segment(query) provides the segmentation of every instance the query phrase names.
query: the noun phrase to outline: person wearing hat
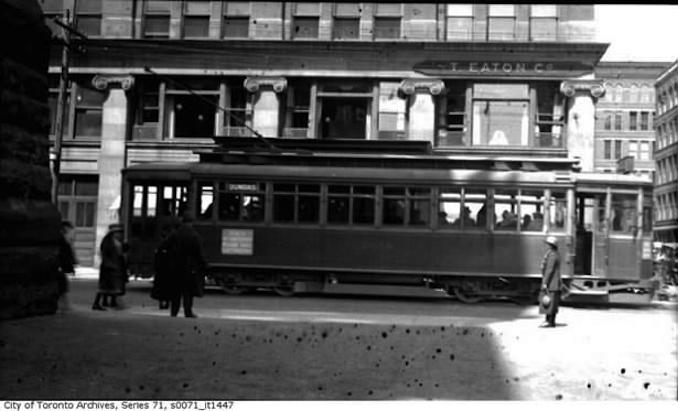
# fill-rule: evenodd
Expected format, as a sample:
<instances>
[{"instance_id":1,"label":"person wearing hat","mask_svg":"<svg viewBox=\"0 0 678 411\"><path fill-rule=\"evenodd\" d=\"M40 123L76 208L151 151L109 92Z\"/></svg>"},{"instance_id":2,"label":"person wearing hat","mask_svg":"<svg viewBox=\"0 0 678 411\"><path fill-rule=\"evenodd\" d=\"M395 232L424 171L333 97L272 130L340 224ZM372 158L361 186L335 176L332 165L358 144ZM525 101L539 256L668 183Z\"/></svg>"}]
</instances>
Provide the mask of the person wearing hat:
<instances>
[{"instance_id":1,"label":"person wearing hat","mask_svg":"<svg viewBox=\"0 0 678 411\"><path fill-rule=\"evenodd\" d=\"M539 300L540 313L546 315L546 322L548 327L556 327L555 320L560 300L561 286L560 263L560 257L558 251L557 239L553 236L549 236L545 239L548 249L543 259L541 268L542 274L542 279L541 290Z\"/></svg>"},{"instance_id":2,"label":"person wearing hat","mask_svg":"<svg viewBox=\"0 0 678 411\"><path fill-rule=\"evenodd\" d=\"M92 309L101 311L105 310L101 304L103 298L110 296L112 300L111 306L116 306L116 297L124 295L125 291L125 285L127 281L127 267L125 253L123 243L123 226L120 224L110 224L108 233L104 237L100 245L101 261L99 275L99 289L93 303Z\"/></svg>"}]
</instances>

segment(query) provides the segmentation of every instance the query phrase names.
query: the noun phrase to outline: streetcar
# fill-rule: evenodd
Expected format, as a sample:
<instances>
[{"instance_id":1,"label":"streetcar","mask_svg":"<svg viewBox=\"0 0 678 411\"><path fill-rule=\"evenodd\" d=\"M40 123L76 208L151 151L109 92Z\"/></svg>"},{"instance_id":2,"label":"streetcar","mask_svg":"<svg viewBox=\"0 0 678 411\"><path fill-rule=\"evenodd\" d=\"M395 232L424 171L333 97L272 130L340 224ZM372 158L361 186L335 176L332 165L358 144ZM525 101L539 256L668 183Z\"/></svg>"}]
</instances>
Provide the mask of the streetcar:
<instances>
[{"instance_id":1,"label":"streetcar","mask_svg":"<svg viewBox=\"0 0 678 411\"><path fill-rule=\"evenodd\" d=\"M301 293L331 293L433 295L452 296L468 303L497 298L534 301L540 287L544 239L551 234L558 239L563 280L569 294L608 294L622 292L652 293L651 181L637 176L577 172L573 160L564 158L485 157L437 154L427 142L397 141L320 141L285 139L263 145L254 138L215 137L214 149L197 151L200 161L177 163L138 163L123 170L122 218L129 246L129 268L136 277L152 277L154 248L186 210L195 216L194 225L204 243L203 248L209 266L207 277L230 295L267 288L285 296Z\"/></svg>"}]
</instances>

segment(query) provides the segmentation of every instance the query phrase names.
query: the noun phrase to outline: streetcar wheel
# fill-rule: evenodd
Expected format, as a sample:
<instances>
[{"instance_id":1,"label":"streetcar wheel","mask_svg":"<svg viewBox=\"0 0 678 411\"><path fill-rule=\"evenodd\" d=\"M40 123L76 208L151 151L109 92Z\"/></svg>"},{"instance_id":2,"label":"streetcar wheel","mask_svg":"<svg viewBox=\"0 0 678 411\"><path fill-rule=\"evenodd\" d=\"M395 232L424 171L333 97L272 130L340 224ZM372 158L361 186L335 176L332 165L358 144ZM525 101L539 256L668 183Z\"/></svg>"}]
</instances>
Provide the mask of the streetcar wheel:
<instances>
[{"instance_id":1,"label":"streetcar wheel","mask_svg":"<svg viewBox=\"0 0 678 411\"><path fill-rule=\"evenodd\" d=\"M295 295L293 285L281 285L273 288L274 292L279 295L285 297L289 297Z\"/></svg>"},{"instance_id":2,"label":"streetcar wheel","mask_svg":"<svg viewBox=\"0 0 678 411\"><path fill-rule=\"evenodd\" d=\"M239 286L231 284L222 284L221 287L224 292L229 295L239 295L244 293L248 289L245 287Z\"/></svg>"},{"instance_id":3,"label":"streetcar wheel","mask_svg":"<svg viewBox=\"0 0 678 411\"><path fill-rule=\"evenodd\" d=\"M476 303L482 300L482 297L476 294L475 290L470 286L454 286L453 291L456 297L461 301L465 303Z\"/></svg>"}]
</instances>

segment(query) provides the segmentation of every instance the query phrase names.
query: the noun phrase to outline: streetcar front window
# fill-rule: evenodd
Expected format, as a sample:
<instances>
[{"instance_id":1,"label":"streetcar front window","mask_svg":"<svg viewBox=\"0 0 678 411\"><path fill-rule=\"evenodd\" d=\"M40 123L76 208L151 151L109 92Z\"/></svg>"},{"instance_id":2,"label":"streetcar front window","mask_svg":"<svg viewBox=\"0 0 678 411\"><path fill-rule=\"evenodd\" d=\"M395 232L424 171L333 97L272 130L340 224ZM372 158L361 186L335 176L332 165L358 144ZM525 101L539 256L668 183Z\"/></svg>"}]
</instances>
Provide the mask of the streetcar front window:
<instances>
[{"instance_id":1,"label":"streetcar front window","mask_svg":"<svg viewBox=\"0 0 678 411\"><path fill-rule=\"evenodd\" d=\"M612 198L612 211L610 216L611 222L611 232L618 233L632 234L637 227L637 196L632 194L619 194L613 193Z\"/></svg>"}]
</instances>

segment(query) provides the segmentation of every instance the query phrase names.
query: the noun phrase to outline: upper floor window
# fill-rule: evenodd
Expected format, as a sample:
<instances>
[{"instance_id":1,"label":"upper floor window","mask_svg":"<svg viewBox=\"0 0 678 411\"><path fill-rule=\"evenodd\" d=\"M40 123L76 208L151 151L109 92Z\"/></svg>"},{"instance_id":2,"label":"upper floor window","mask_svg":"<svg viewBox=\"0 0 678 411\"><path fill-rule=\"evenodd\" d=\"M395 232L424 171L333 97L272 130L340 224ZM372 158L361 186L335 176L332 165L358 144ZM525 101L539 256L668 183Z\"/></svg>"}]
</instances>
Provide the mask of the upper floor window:
<instances>
[{"instance_id":1,"label":"upper floor window","mask_svg":"<svg viewBox=\"0 0 678 411\"><path fill-rule=\"evenodd\" d=\"M638 112L632 111L630 112L629 113L629 130L634 131L638 129Z\"/></svg>"},{"instance_id":2,"label":"upper floor window","mask_svg":"<svg viewBox=\"0 0 678 411\"><path fill-rule=\"evenodd\" d=\"M102 17L102 0L79 0L76 5L76 18L75 22L77 30L86 35L94 37L101 35Z\"/></svg>"},{"instance_id":3,"label":"upper floor window","mask_svg":"<svg viewBox=\"0 0 678 411\"><path fill-rule=\"evenodd\" d=\"M190 92L183 87L169 83L165 95L165 135L170 138L185 137L212 137L215 133L215 123L216 107L219 100L219 86L217 81L208 78L199 80L195 79L182 79L182 83L190 87L193 93Z\"/></svg>"},{"instance_id":4,"label":"upper floor window","mask_svg":"<svg viewBox=\"0 0 678 411\"><path fill-rule=\"evenodd\" d=\"M307 81L295 81L288 82L283 133L283 136L290 137L307 137L310 118L310 104L311 84Z\"/></svg>"},{"instance_id":5,"label":"upper floor window","mask_svg":"<svg viewBox=\"0 0 678 411\"><path fill-rule=\"evenodd\" d=\"M649 121L649 112L643 111L645 112L641 112L640 130L650 130Z\"/></svg>"},{"instance_id":6,"label":"upper floor window","mask_svg":"<svg viewBox=\"0 0 678 411\"><path fill-rule=\"evenodd\" d=\"M250 17L251 13L250 8L250 2L225 2L224 7L223 36L225 38L249 38L249 33Z\"/></svg>"},{"instance_id":7,"label":"upper floor window","mask_svg":"<svg viewBox=\"0 0 678 411\"><path fill-rule=\"evenodd\" d=\"M556 5L531 5L530 24L530 40L537 41L553 41L557 39L557 28L558 24L557 9Z\"/></svg>"},{"instance_id":8,"label":"upper floor window","mask_svg":"<svg viewBox=\"0 0 678 411\"><path fill-rule=\"evenodd\" d=\"M211 10L211 1L198 0L184 2L184 15L183 34L185 38L202 38L209 37L209 26Z\"/></svg>"},{"instance_id":9,"label":"upper floor window","mask_svg":"<svg viewBox=\"0 0 678 411\"><path fill-rule=\"evenodd\" d=\"M604 140L604 159L617 159L621 158L622 154L622 140Z\"/></svg>"},{"instance_id":10,"label":"upper floor window","mask_svg":"<svg viewBox=\"0 0 678 411\"><path fill-rule=\"evenodd\" d=\"M291 36L295 39L317 39L319 36L319 15L320 17L319 3L295 3L294 6L293 27Z\"/></svg>"},{"instance_id":11,"label":"upper floor window","mask_svg":"<svg viewBox=\"0 0 678 411\"><path fill-rule=\"evenodd\" d=\"M336 3L334 6L334 15L332 33L332 38L336 40L343 40L360 39L360 17L361 9L359 3Z\"/></svg>"},{"instance_id":12,"label":"upper floor window","mask_svg":"<svg viewBox=\"0 0 678 411\"><path fill-rule=\"evenodd\" d=\"M374 39L399 39L401 36L402 4L377 4L376 12L374 18L374 27L373 31L374 35Z\"/></svg>"},{"instance_id":13,"label":"upper floor window","mask_svg":"<svg viewBox=\"0 0 678 411\"><path fill-rule=\"evenodd\" d=\"M147 38L169 38L170 30L170 1L164 0L147 0L144 5L143 26L143 35Z\"/></svg>"},{"instance_id":14,"label":"upper floor window","mask_svg":"<svg viewBox=\"0 0 678 411\"><path fill-rule=\"evenodd\" d=\"M488 24L488 40L515 40L515 25L516 21L515 10L515 6L513 5L499 4L489 5Z\"/></svg>"},{"instance_id":15,"label":"upper floor window","mask_svg":"<svg viewBox=\"0 0 678 411\"><path fill-rule=\"evenodd\" d=\"M88 81L83 81L77 83L75 94L75 138L90 137L100 138L102 129L102 118L103 104L106 97L106 93L93 87Z\"/></svg>"},{"instance_id":16,"label":"upper floor window","mask_svg":"<svg viewBox=\"0 0 678 411\"><path fill-rule=\"evenodd\" d=\"M612 120L613 114L610 112L605 112L604 117L604 130L612 130Z\"/></svg>"},{"instance_id":17,"label":"upper floor window","mask_svg":"<svg viewBox=\"0 0 678 411\"><path fill-rule=\"evenodd\" d=\"M614 130L622 130L622 112L620 111L614 113Z\"/></svg>"},{"instance_id":18,"label":"upper floor window","mask_svg":"<svg viewBox=\"0 0 678 411\"><path fill-rule=\"evenodd\" d=\"M511 146L528 146L529 90L528 84L481 84L473 85L473 145Z\"/></svg>"},{"instance_id":19,"label":"upper floor window","mask_svg":"<svg viewBox=\"0 0 678 411\"><path fill-rule=\"evenodd\" d=\"M473 36L473 4L447 4L447 40L471 40Z\"/></svg>"}]
</instances>

